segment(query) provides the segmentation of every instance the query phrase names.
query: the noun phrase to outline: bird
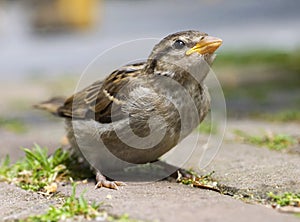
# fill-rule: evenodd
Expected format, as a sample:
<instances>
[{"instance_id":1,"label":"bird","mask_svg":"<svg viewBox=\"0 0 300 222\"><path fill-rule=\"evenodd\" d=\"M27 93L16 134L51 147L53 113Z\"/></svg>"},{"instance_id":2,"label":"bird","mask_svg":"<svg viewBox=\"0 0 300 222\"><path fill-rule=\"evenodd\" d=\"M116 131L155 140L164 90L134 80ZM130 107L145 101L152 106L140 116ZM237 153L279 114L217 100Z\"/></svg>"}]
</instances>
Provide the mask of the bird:
<instances>
[{"instance_id":1,"label":"bird","mask_svg":"<svg viewBox=\"0 0 300 222\"><path fill-rule=\"evenodd\" d=\"M204 81L216 56L215 51L223 44L221 39L196 30L188 30L174 33L167 36L155 45L148 58L144 62L130 63L115 70L102 80L98 80L80 91L65 99L60 97L54 98L36 105L36 108L43 109L65 119L67 137L72 148L87 161L96 174L96 188L102 187L116 189L126 183L115 180L112 173L123 169L128 166L156 162L161 156L169 151L194 130L204 119L210 108L210 96Z\"/></svg>"}]
</instances>

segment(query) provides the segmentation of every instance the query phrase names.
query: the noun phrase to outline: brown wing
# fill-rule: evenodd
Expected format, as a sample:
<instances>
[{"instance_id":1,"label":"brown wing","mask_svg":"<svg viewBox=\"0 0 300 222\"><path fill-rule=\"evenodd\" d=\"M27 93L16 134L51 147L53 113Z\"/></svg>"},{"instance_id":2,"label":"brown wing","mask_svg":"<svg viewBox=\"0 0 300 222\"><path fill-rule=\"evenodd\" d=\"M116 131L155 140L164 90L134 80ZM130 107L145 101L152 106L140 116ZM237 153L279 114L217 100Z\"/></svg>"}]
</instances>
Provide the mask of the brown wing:
<instances>
[{"instance_id":1,"label":"brown wing","mask_svg":"<svg viewBox=\"0 0 300 222\"><path fill-rule=\"evenodd\" d=\"M60 116L69 117L80 119L87 119L91 118L96 120L102 123L111 123L111 110L113 102L114 104L114 121L123 117L123 113L121 112L122 96L118 94L121 89L133 78L140 75L141 71L144 67L145 63L138 63L135 64L124 66L110 74L104 81L97 81L91 85L79 92L73 95L65 101L64 105L60 107L58 111Z\"/></svg>"}]
</instances>

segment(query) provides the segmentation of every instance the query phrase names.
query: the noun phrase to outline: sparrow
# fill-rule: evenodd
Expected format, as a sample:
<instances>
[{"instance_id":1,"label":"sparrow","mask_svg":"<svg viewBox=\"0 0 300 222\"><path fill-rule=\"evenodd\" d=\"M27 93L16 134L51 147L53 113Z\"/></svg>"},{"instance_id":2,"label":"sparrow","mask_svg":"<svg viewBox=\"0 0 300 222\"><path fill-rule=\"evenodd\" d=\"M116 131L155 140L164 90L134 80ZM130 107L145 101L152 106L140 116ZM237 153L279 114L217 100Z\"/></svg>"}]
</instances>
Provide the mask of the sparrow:
<instances>
[{"instance_id":1,"label":"sparrow","mask_svg":"<svg viewBox=\"0 0 300 222\"><path fill-rule=\"evenodd\" d=\"M153 49L146 61L126 65L114 71L103 80L97 81L66 99L56 98L37 104L36 108L47 110L57 116L65 118L67 137L71 146L77 154L83 157L95 171L97 183L95 187L103 187L116 189L125 183L114 180L114 172L122 170L129 166L155 162L164 154L170 150L195 129L203 120L209 111L210 101L208 90L204 84L205 79L215 58L214 52L221 46L222 40L199 31L189 30L171 34L161 40Z\"/></svg>"}]
</instances>

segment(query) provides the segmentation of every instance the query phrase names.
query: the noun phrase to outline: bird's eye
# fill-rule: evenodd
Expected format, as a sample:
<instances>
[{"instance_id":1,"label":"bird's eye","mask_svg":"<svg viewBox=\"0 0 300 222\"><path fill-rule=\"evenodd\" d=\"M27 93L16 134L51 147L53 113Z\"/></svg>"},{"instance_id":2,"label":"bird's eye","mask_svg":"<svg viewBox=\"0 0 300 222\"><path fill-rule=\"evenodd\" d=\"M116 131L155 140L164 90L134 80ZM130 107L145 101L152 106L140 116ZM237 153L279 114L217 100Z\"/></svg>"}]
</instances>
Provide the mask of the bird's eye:
<instances>
[{"instance_id":1,"label":"bird's eye","mask_svg":"<svg viewBox=\"0 0 300 222\"><path fill-rule=\"evenodd\" d=\"M173 47L176 49L181 49L185 47L185 43L181 40L177 40L173 43Z\"/></svg>"}]
</instances>

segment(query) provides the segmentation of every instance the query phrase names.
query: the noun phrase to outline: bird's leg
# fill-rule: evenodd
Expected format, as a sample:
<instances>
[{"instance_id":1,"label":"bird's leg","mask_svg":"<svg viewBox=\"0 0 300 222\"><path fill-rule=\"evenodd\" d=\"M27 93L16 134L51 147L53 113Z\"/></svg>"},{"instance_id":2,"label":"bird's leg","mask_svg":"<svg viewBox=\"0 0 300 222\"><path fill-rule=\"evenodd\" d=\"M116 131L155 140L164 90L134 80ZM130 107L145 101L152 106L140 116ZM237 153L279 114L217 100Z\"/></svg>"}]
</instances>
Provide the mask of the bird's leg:
<instances>
[{"instance_id":1,"label":"bird's leg","mask_svg":"<svg viewBox=\"0 0 300 222\"><path fill-rule=\"evenodd\" d=\"M119 181L111 181L107 180L105 176L103 175L102 174L99 170L96 170L96 184L95 189L103 187L113 189L118 190L118 187L120 186L124 186L127 185L123 182Z\"/></svg>"},{"instance_id":2,"label":"bird's leg","mask_svg":"<svg viewBox=\"0 0 300 222\"><path fill-rule=\"evenodd\" d=\"M60 143L62 147L70 147L70 145L71 147L70 142L66 134L65 136L62 137Z\"/></svg>"}]
</instances>

